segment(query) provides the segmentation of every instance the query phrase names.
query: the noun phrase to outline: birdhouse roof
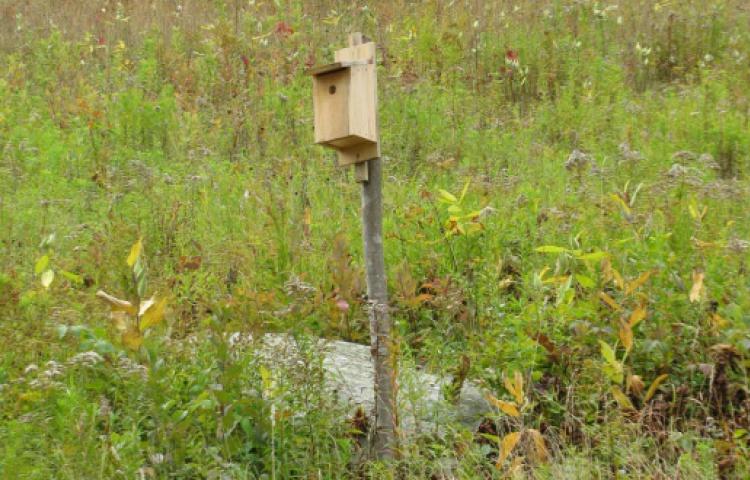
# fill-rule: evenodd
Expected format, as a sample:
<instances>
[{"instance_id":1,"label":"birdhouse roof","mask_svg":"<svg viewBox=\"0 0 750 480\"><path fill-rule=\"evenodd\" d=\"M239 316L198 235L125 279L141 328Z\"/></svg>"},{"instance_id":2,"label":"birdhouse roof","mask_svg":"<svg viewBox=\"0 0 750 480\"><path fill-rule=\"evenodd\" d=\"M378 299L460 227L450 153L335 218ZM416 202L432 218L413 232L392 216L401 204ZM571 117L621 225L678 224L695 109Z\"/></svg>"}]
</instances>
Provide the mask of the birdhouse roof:
<instances>
[{"instance_id":1,"label":"birdhouse roof","mask_svg":"<svg viewBox=\"0 0 750 480\"><path fill-rule=\"evenodd\" d=\"M350 67L360 65L367 65L368 63L364 61L343 61L341 62L336 62L324 65L316 66L311 68L306 72L310 75L315 76L333 72L350 68Z\"/></svg>"}]
</instances>

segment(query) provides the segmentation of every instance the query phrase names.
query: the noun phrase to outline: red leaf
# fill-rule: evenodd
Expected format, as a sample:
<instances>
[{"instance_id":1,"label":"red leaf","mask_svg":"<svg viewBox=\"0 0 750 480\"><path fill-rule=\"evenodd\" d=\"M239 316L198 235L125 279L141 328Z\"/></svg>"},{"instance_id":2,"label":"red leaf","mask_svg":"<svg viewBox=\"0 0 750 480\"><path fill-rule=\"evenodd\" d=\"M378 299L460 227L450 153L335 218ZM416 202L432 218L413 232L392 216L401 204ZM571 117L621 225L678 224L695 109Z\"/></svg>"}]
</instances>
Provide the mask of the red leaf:
<instances>
[{"instance_id":1,"label":"red leaf","mask_svg":"<svg viewBox=\"0 0 750 480\"><path fill-rule=\"evenodd\" d=\"M274 28L274 32L280 36L285 38L294 33L293 29L290 25L283 21L279 21Z\"/></svg>"}]
</instances>

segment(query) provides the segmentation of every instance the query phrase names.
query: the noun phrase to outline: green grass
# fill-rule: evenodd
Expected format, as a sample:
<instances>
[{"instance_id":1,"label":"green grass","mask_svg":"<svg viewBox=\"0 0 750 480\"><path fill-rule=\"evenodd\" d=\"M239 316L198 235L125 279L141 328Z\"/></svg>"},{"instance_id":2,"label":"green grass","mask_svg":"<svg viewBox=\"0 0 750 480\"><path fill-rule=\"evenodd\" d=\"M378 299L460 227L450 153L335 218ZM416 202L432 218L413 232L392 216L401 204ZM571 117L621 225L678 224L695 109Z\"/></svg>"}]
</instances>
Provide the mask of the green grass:
<instances>
[{"instance_id":1,"label":"green grass","mask_svg":"<svg viewBox=\"0 0 750 480\"><path fill-rule=\"evenodd\" d=\"M381 139L385 163L385 254L402 359L451 376L467 356L469 377L506 402L514 401L503 381L522 371L525 384L520 418L496 412L488 437L538 429L551 456L542 462L528 433L499 468L496 442L454 425L442 437L408 439L398 471L406 478L427 478L449 468L460 478L745 478L748 474L750 311L750 186L749 13L743 1L622 2L615 9L595 2L381 2L366 9L345 3L184 2L182 11L166 3L153 10L139 2L55 8L6 0L0 33L0 478L384 478L388 467L363 460L347 418L321 386L319 355L310 348L310 364L300 371L264 361L251 346L235 354L226 341L229 332L281 332L367 342L358 183L350 170L335 168L335 154L312 145L311 81L304 73L307 64L328 62L350 30L362 30L378 41ZM133 300L140 296L125 258L139 237L144 243L145 294L170 298L166 321L150 330L138 350L127 349L96 290ZM468 184L461 211L484 213L459 220L464 233L454 229L442 189L458 197ZM640 308L648 315L632 329L632 347L626 352L622 323ZM70 359L92 350L103 358L92 367ZM289 281L315 287L311 295L296 294ZM586 154L579 170L567 160L576 149ZM646 400L648 387L661 374L669 375ZM48 289L41 284L46 270L56 272ZM601 299L604 292L618 305L613 309ZM616 353L608 362L601 341ZM627 286L649 272L638 288ZM45 254L50 263L34 271Z\"/></svg>"}]
</instances>

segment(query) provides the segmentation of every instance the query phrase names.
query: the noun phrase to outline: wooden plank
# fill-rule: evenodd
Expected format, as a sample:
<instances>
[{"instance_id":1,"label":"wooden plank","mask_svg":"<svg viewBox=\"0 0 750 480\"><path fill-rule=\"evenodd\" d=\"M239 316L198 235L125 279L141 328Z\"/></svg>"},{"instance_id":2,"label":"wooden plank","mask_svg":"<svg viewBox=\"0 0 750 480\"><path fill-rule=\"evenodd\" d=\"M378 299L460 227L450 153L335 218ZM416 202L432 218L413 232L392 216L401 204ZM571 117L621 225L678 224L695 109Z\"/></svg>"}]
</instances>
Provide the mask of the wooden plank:
<instances>
[{"instance_id":1,"label":"wooden plank","mask_svg":"<svg viewBox=\"0 0 750 480\"><path fill-rule=\"evenodd\" d=\"M367 61L348 61L344 62L336 62L329 64L317 66L311 68L306 70L306 74L314 76L316 75L320 75L356 66L362 66L367 65Z\"/></svg>"},{"instance_id":2,"label":"wooden plank","mask_svg":"<svg viewBox=\"0 0 750 480\"><path fill-rule=\"evenodd\" d=\"M378 148L376 143L361 143L348 148L338 149L338 166L345 166L354 164L355 166L377 157L378 157Z\"/></svg>"},{"instance_id":3,"label":"wooden plank","mask_svg":"<svg viewBox=\"0 0 750 480\"><path fill-rule=\"evenodd\" d=\"M375 57L376 53L376 48L373 42L358 44L337 51L334 58L338 62L355 62L351 68L351 84L349 108L349 123L350 133L377 142L378 138L377 123L377 83Z\"/></svg>"},{"instance_id":4,"label":"wooden plank","mask_svg":"<svg viewBox=\"0 0 750 480\"><path fill-rule=\"evenodd\" d=\"M344 138L350 136L349 102L351 77L349 68L345 68L319 75L313 76L313 97L315 142L325 144L330 141Z\"/></svg>"}]
</instances>

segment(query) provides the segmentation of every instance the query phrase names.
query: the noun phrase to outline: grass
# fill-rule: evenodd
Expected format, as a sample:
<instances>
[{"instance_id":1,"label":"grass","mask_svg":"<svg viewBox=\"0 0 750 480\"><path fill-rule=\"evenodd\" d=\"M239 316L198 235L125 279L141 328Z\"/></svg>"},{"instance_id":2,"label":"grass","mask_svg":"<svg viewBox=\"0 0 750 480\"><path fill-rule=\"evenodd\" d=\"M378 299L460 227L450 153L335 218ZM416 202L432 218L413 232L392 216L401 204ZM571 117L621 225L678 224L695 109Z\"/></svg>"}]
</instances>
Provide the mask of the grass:
<instances>
[{"instance_id":1,"label":"grass","mask_svg":"<svg viewBox=\"0 0 750 480\"><path fill-rule=\"evenodd\" d=\"M335 168L335 154L312 145L311 92L306 66L330 61L350 30L361 30L378 42L382 150L385 156L385 252L402 360L453 377L468 362L466 378L479 383L499 401L516 405L518 416L501 408L475 433L455 424L441 436L408 439L397 472L405 478L741 478L748 476L750 278L748 274L750 131L748 8L742 1L619 2L381 2L366 7L345 2L64 2L0 2L0 464L3 478L385 478L391 466L365 461L347 416L322 387L318 353L312 347L304 370L265 360L251 344L238 350L227 342L231 332L293 332L304 346L311 335L367 342L358 187L350 170ZM141 345L129 345L95 292L100 289L133 301L155 295L169 300L165 320L147 331ZM140 286L125 258L140 237ZM524 381L519 397L508 386L516 371ZM521 433L510 451L499 444L512 433Z\"/></svg>"}]
</instances>

